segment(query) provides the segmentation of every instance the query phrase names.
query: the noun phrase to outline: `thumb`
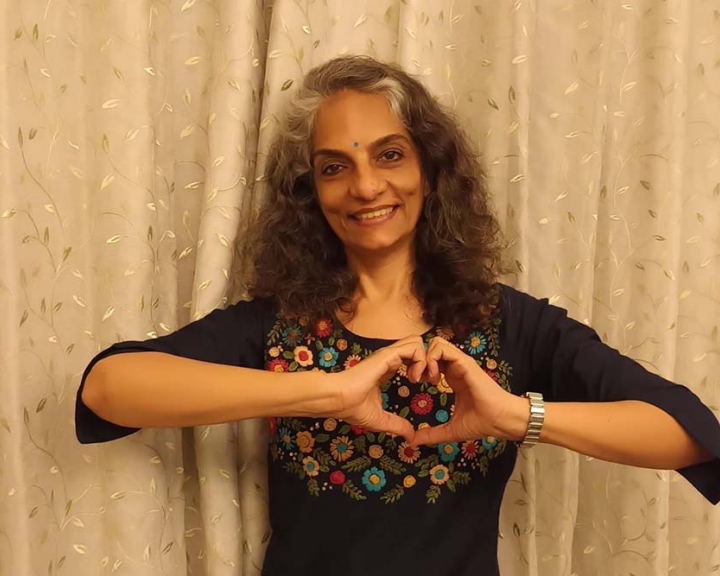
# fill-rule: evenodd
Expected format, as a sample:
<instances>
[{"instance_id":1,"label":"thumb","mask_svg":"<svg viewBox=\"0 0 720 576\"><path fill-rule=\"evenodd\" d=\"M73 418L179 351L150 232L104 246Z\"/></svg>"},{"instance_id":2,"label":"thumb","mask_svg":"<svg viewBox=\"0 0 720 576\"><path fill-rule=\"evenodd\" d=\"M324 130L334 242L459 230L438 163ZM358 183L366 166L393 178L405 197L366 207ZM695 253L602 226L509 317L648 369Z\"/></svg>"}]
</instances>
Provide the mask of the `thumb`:
<instances>
[{"instance_id":1,"label":"thumb","mask_svg":"<svg viewBox=\"0 0 720 576\"><path fill-rule=\"evenodd\" d=\"M416 446L423 445L431 445L455 441L450 425L447 423L436 426L423 428L415 432L413 444Z\"/></svg>"},{"instance_id":2,"label":"thumb","mask_svg":"<svg viewBox=\"0 0 720 576\"><path fill-rule=\"evenodd\" d=\"M411 423L404 418L383 410L376 426L378 430L383 431L398 436L402 436L410 443L414 443L414 439L416 432Z\"/></svg>"}]
</instances>

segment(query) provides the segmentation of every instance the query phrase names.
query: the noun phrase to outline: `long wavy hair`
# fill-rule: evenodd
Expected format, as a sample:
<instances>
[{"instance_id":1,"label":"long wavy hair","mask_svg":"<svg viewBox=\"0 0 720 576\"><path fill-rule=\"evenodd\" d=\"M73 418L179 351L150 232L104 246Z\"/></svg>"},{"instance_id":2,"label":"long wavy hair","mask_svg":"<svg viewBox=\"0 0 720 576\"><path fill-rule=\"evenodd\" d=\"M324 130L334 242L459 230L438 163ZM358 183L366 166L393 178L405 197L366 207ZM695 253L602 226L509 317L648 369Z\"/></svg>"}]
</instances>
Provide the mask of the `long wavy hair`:
<instances>
[{"instance_id":1,"label":"long wavy hair","mask_svg":"<svg viewBox=\"0 0 720 576\"><path fill-rule=\"evenodd\" d=\"M449 113L445 112L421 84L399 68L364 56L346 56L333 59L311 70L292 99L280 130L270 150L265 171L268 194L250 234L249 245L253 266L249 288L250 296L275 298L282 314L289 316L306 316L311 320L341 312L354 314L354 296L358 283L356 275L348 269L343 245L327 223L319 205L313 179L312 154L315 119L319 108L327 97L343 89L384 95L393 111L407 129L418 152L427 193L415 233L415 264L412 287L423 308L426 323L438 326L485 324L495 310L502 238L498 223L491 209L484 174L467 138Z\"/></svg>"}]
</instances>

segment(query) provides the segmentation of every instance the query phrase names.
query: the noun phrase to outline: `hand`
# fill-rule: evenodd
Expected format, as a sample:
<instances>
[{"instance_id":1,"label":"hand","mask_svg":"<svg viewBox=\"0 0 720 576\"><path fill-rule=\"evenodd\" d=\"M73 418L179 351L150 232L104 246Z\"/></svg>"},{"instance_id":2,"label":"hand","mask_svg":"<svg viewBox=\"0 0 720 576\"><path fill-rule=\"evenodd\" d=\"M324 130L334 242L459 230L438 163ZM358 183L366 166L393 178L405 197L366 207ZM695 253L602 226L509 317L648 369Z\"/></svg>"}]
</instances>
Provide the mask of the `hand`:
<instances>
[{"instance_id":1,"label":"hand","mask_svg":"<svg viewBox=\"0 0 720 576\"><path fill-rule=\"evenodd\" d=\"M407 377L412 382L418 382L426 368L426 355L423 340L418 335L403 339L374 353L348 370L332 375L340 395L340 410L335 416L361 428L377 432L386 432L404 437L409 442L413 441L415 430L409 421L397 415L383 410L380 386L394 375L404 363L407 367Z\"/></svg>"},{"instance_id":2,"label":"hand","mask_svg":"<svg viewBox=\"0 0 720 576\"><path fill-rule=\"evenodd\" d=\"M439 383L442 373L455 394L455 405L453 415L447 423L417 431L414 440L414 444L435 444L491 437L513 440L523 439L529 418L529 410L526 400L513 395L502 388L481 369L475 360L442 338L435 338L430 342L426 355L427 366L423 379L435 384Z\"/></svg>"}]
</instances>

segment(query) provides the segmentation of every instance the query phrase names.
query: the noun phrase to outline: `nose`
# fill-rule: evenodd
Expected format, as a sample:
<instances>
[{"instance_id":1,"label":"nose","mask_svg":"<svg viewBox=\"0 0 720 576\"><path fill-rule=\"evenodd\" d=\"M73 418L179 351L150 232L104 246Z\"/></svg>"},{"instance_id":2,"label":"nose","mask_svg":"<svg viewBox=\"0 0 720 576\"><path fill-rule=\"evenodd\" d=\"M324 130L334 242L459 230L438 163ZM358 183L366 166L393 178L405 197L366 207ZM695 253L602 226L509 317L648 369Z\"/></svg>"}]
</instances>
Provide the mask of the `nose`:
<instances>
[{"instance_id":1,"label":"nose","mask_svg":"<svg viewBox=\"0 0 720 576\"><path fill-rule=\"evenodd\" d=\"M362 164L358 163L355 167L354 177L351 184L351 193L358 198L362 200L371 201L378 197L385 190L387 183L378 170L370 164Z\"/></svg>"}]
</instances>

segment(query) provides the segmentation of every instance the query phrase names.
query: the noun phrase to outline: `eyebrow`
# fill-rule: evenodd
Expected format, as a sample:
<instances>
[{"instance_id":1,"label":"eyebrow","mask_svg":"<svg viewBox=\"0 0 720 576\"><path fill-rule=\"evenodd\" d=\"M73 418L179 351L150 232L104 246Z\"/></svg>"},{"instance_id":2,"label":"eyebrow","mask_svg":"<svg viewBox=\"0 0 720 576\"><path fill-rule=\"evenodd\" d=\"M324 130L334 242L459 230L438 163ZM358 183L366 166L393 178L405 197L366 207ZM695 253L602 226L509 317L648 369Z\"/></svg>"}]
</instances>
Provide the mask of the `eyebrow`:
<instances>
[{"instance_id":1,"label":"eyebrow","mask_svg":"<svg viewBox=\"0 0 720 576\"><path fill-rule=\"evenodd\" d=\"M409 145L410 143L407 137L399 133L394 133L382 137L372 142L369 146L369 148L377 148L398 140L402 140ZM339 156L346 157L349 155L345 151L337 149L322 148L313 152L311 156L311 161L314 162L315 158L320 155L331 156Z\"/></svg>"}]
</instances>

